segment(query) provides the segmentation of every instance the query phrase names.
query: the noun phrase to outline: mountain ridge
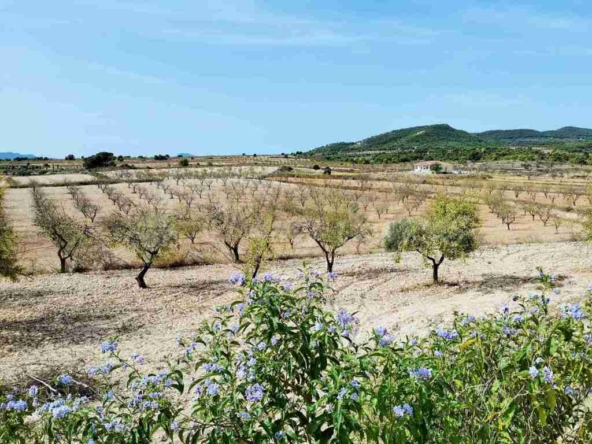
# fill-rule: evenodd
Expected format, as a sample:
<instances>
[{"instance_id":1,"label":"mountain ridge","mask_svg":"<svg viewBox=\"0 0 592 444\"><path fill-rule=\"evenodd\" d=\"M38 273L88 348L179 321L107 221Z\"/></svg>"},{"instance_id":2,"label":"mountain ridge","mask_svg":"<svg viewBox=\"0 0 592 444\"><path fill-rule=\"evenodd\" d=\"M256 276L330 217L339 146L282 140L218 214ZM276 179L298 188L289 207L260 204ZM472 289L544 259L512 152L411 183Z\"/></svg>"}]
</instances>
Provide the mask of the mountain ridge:
<instances>
[{"instance_id":1,"label":"mountain ridge","mask_svg":"<svg viewBox=\"0 0 592 444\"><path fill-rule=\"evenodd\" d=\"M21 158L34 159L36 156L32 154L24 154L12 152L0 152L0 160L11 160L17 158Z\"/></svg>"}]
</instances>

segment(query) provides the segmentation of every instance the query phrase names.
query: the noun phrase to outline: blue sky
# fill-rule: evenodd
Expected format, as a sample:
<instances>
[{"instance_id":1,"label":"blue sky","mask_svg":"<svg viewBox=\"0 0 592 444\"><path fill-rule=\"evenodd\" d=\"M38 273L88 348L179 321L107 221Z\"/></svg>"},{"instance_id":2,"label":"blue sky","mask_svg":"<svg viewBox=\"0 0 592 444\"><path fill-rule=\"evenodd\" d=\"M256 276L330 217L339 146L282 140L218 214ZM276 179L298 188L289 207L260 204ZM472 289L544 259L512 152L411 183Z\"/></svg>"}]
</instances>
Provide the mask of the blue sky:
<instances>
[{"instance_id":1,"label":"blue sky","mask_svg":"<svg viewBox=\"0 0 592 444\"><path fill-rule=\"evenodd\" d=\"M189 152L197 154L276 153L310 149L330 142L357 140L377 133L408 126L443 123L471 131L504 128L554 129L567 125L592 127L592 1L542 0L525 4L507 1L350 0L296 1L276 0L57 0L0 0L0 150L59 157L69 154L87 155L104 150L128 155Z\"/></svg>"}]
</instances>

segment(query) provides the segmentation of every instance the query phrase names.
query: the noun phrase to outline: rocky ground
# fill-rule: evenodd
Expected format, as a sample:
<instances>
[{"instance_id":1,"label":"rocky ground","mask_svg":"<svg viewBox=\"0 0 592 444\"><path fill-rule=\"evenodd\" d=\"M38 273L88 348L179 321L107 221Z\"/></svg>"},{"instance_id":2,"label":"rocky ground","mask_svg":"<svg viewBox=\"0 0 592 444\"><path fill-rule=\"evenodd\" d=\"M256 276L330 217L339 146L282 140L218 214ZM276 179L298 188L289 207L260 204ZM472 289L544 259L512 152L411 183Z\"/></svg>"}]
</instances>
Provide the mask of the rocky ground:
<instances>
[{"instance_id":1,"label":"rocky ground","mask_svg":"<svg viewBox=\"0 0 592 444\"><path fill-rule=\"evenodd\" d=\"M80 370L101 359L98 347L100 340L118 334L124 353L139 352L152 362L161 363L178 353L175 336L193 331L201 319L211 315L213 306L229 302L236 297L235 289L226 281L235 269L229 265L214 265L168 270L151 270L147 277L151 289L139 290L135 284L133 270L66 275L45 275L23 279L16 283L0 282L0 380L13 381L32 375L55 374L60 371ZM482 250L467 261L447 262L441 267L442 285L430 285L431 273L414 254L405 255L400 264L395 264L390 254L358 255L339 257L336 267L339 277L334 284L334 292L329 303L331 309L345 308L359 313L363 331L377 325L392 327L402 335L426 332L429 326L448 321L455 311L479 314L494 311L515 293L526 294L535 288L536 267L540 266L562 277L563 288L557 302L583 298L592 276L592 260L589 246L581 243L565 243L512 245ZM298 260L272 263L271 273L289 278L294 277L302 263ZM322 260L314 259L311 267L323 270Z\"/></svg>"}]
</instances>

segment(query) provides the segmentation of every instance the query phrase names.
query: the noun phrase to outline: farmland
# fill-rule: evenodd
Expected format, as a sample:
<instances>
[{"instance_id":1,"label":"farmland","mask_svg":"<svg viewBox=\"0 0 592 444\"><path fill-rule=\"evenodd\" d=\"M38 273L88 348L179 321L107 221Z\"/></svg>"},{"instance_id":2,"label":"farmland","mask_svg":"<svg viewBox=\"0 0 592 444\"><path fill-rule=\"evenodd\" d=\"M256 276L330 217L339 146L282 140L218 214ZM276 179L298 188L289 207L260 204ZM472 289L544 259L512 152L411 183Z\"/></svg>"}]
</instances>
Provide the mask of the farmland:
<instances>
[{"instance_id":1,"label":"farmland","mask_svg":"<svg viewBox=\"0 0 592 444\"><path fill-rule=\"evenodd\" d=\"M94 357L93 347L104 335L120 334L130 346L151 357L164 337L173 350L175 334L188 331L216 305L229 301L234 295L225 281L234 271L247 269L249 242L258 227L248 227L238 247L239 262L222 241L222 233L209 227L208 210L214 202L221 207L263 212L273 206L274 218L269 251L262 269L290 277L305 259L322 271L325 266L321 250L307 233L293 228L307 217L300 209L346 202L362 217L366 230L339 249L334 269L340 276L332 304L358 310L364 325L389 324L406 334L424 331L428 325L447 319L455 309L483 313L503 301L516 285L528 284L536 266L543 265L580 281L588 279L587 264L588 249L582 241L581 220L591 200L586 176L571 173L512 174L478 172L461 176L443 175L417 177L404 168L353 168L334 163L331 176L298 161L277 160L266 165L249 165L237 157L219 165L173 168L164 162L139 163L137 169L104 171L99 174L60 174L12 179L18 185L7 190L6 211L17 232L22 265L29 276L16 283L0 283L4 369L17 362L27 365L37 362L32 371L43 371L42 367L81 368ZM133 278L142 264L129 248L105 242L101 248L68 263L70 271L77 267L84 273L56 275L59 264L55 246L34 224L32 189L34 183L69 215L92 228L94 237L103 238L101 221L113 213L124 215L123 201L133 205L159 206L166 214L177 215L191 212L203 218L193 240L178 234L174 248L158 257L146 278L149 290L137 289ZM397 266L383 248L383 238L390 224L405 217L420 218L438 194L461 196L477 204L481 222L478 232L482 248L466 261L444 263L444 286L433 287L418 255L408 253ZM98 210L92 223L82 214L73 198L75 191L86 198ZM5 369L4 376L17 377ZM501 219L513 218L509 225Z\"/></svg>"}]
</instances>

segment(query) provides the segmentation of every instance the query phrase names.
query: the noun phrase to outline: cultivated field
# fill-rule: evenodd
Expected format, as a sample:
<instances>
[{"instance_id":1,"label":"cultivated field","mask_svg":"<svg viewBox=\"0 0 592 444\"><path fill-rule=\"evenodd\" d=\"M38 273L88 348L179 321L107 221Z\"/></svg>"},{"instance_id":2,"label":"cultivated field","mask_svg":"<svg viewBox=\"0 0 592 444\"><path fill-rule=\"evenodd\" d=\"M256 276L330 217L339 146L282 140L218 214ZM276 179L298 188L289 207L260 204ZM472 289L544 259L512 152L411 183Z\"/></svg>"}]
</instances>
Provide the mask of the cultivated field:
<instances>
[{"instance_id":1,"label":"cultivated field","mask_svg":"<svg viewBox=\"0 0 592 444\"><path fill-rule=\"evenodd\" d=\"M83 269L85 273L55 274L59 265L56 246L35 227L31 178L19 179L18 186L7 190L6 211L19 236L22 264L31 275L16 283L0 282L0 376L11 379L23 377L23 367L28 374L55 374L62 369L80 369L97 358L97 343L106 336L119 335L125 351L137 351L159 364L176 349L174 336L188 332L217 305L231 301L236 295L227 280L233 271L244 270L252 255L252 246L261 242L262 224L271 221L262 268L291 279L306 258L319 270L326 268L320 248L304 228L309 218L323 210L348 207L365 227L363 233L339 247L335 270L340 274L330 306L358 311L365 328L380 324L396 327L400 334L423 333L428 325L448 319L456 309L477 314L494 309L519 288L534 288L535 267L542 266L565 277L561 301L581 296L584 284L592 278L588 246L582 242L582 216L592 201L586 179L565 174L533 177L516 175L415 176L395 168L334 168L331 175L304 165L280 168L273 165L170 168L160 168L106 171L92 175L66 174L37 177L42 194L72 219L87 227L100 249L79 250L67 266ZM395 265L392 255L383 252L383 239L390 224L405 217L422 217L437 194L462 196L478 205L481 222L479 233L482 248L467 261L445 262L441 272L446 285L430 286L430 274L417 254L405 254L401 263ZM140 291L134 279L141 262L130 249L110 242L103 223L113 212L122 218L139 207L151 208L182 221L199 222L193 238L179 232L172 249L158 256L146 278L150 289ZM237 229L239 262L224 242L230 226L234 239ZM92 221L81 212L80 198L97 210ZM228 221L229 214L241 215Z\"/></svg>"},{"instance_id":2,"label":"cultivated field","mask_svg":"<svg viewBox=\"0 0 592 444\"><path fill-rule=\"evenodd\" d=\"M213 202L226 206L233 203L253 209L253 201L267 200L280 205L272 236L273 254L279 258L317 256L320 252L315 243L304 234L294 235L287 232L295 218L285 207L304 207L311 204L311 191L337 194L347 201L354 203L366 219L372 234L347 243L338 253L345 254L381 251L385 233L390 223L408 216L416 217L423 214L436 193L464 195L478 203L482 222L480 230L483 244L491 245L576 240L581 236L580 213L591 204L586 181L579 178L537 178L494 176L485 180L479 176L465 177L418 178L409 174L386 171L339 173L329 177L311 169L297 168L289 174L273 174L277 167L260 167L167 169L108 172L102 174L115 198L96 184L82 185L85 181L98 180L95 176L74 174L34 177L44 192L65 208L68 213L84 222L84 217L77 210L65 184L75 182L79 184L79 189L99 209L94 225L119 208L115 199L121 196L135 204L156 202L170 212L181 211L190 207L199 211ZM30 188L12 188L7 191L6 210L19 235L24 267L34 272L53 272L59 265L55 246L40 234L33 222ZM189 263L228 262L228 254L218 235L204 227L192 243L187 239L179 238L179 256L185 256ZM491 203L495 198L513 209L513 220L509 229ZM140 266L134 255L121 249L114 249L119 267ZM29 184L32 178L16 178L21 186ZM547 209L544 224L540 211ZM242 242L239 248L243 251L247 242Z\"/></svg>"}]
</instances>

